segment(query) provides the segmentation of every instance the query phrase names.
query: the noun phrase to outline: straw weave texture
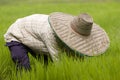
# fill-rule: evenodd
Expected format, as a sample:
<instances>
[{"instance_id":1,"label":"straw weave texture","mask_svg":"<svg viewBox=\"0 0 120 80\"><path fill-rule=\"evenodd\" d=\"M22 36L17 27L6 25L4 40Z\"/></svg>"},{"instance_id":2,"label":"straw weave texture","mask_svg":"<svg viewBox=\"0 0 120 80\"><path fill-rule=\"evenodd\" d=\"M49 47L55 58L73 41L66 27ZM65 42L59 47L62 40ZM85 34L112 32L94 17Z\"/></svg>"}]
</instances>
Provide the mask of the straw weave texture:
<instances>
[{"instance_id":1,"label":"straw weave texture","mask_svg":"<svg viewBox=\"0 0 120 80\"><path fill-rule=\"evenodd\" d=\"M91 34L88 36L84 36L77 33L73 30L72 29L70 24L74 17L74 16L71 15L58 12L54 13L52 13L49 17L49 21L53 29L58 37L69 47L73 50L77 51L82 54L90 56L95 56L101 54L105 52L109 46L110 42L108 37L105 31L98 25L94 23L93 24Z\"/></svg>"}]
</instances>

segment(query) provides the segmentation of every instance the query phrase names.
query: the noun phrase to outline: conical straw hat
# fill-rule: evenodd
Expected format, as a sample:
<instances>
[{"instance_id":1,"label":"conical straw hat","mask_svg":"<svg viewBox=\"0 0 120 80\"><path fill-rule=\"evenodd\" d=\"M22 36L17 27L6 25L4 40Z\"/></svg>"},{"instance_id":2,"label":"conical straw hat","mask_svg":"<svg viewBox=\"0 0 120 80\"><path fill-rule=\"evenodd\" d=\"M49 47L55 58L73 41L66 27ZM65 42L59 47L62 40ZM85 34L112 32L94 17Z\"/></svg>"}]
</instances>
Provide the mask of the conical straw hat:
<instances>
[{"instance_id":1,"label":"conical straw hat","mask_svg":"<svg viewBox=\"0 0 120 80\"><path fill-rule=\"evenodd\" d=\"M101 54L105 52L109 46L110 43L109 38L106 33L100 26L93 22L93 18L89 15L85 13L78 15L80 16L75 16L59 12L53 12L55 13L51 13L49 17L49 22L53 30L59 39L64 43L71 49L79 53L80 54L90 56L96 56Z\"/></svg>"}]
</instances>

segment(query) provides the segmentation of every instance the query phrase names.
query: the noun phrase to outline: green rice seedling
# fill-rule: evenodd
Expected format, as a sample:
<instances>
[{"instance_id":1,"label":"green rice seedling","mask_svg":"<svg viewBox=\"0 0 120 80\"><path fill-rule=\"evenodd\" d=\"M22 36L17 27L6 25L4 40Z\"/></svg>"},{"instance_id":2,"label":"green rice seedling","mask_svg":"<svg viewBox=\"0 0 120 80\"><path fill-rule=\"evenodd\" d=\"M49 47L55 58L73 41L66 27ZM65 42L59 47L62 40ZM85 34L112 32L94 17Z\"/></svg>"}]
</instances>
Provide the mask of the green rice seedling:
<instances>
[{"instance_id":1,"label":"green rice seedling","mask_svg":"<svg viewBox=\"0 0 120 80\"><path fill-rule=\"evenodd\" d=\"M72 3L68 2L62 3L56 3L53 1L55 3L47 3L41 4L43 3L38 1L33 4L28 0L25 2L21 0L21 2L17 3L17 0L13 0L15 1L15 3L13 2L9 4L8 2L4 4L0 5L0 80L119 80L120 70L120 42L119 44L120 39L119 34L120 36L120 21L119 23L120 15L119 17L120 11L119 6L119 2L114 2L113 0L110 2L88 2L90 3L84 2ZM10 53L8 49L5 45L4 39L3 36L4 34L7 30L10 25L18 18L33 14L40 13L44 14L42 13L48 14L57 11L58 11L67 13L75 15L86 12L93 16L94 20L95 23L99 24L103 28L104 28L110 38L111 43L109 49L103 54L99 56L95 57L89 57L85 56L83 60L79 59L79 57L77 58L67 56L65 52L61 52L61 56L59 61L54 63L50 61L49 62L47 66L45 66L43 60L39 60L35 59L30 55L30 60L32 69L31 71L27 71L23 70L16 71L15 64L12 62ZM9 0L4 0L7 1Z\"/></svg>"}]
</instances>

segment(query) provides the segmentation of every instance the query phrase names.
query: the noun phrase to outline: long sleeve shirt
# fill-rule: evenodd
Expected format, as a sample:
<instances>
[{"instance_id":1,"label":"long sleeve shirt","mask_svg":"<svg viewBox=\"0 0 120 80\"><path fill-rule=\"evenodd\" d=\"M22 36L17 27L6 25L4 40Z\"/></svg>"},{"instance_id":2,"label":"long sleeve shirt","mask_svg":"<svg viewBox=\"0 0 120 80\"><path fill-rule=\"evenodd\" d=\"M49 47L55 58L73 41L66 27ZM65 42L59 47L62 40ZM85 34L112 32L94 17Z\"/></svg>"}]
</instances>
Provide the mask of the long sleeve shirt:
<instances>
[{"instance_id":1,"label":"long sleeve shirt","mask_svg":"<svg viewBox=\"0 0 120 80\"><path fill-rule=\"evenodd\" d=\"M53 60L57 60L58 54L58 47L55 37L54 33L48 21L48 19L49 15L39 14L35 14L22 18L18 18L20 19L16 20L16 22L11 25L7 31L4 36L6 42L17 41L21 43L22 43L27 46L31 49L37 54L49 54L52 58Z\"/></svg>"}]
</instances>

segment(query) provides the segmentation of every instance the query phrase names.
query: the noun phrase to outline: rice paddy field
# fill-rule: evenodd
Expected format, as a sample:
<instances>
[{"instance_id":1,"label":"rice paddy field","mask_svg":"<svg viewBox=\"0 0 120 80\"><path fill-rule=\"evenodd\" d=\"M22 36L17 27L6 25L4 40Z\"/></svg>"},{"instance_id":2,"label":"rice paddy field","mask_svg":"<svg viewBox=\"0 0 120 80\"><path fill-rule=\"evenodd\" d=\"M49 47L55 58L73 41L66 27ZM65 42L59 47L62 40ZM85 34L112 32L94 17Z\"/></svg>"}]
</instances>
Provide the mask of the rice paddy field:
<instances>
[{"instance_id":1,"label":"rice paddy field","mask_svg":"<svg viewBox=\"0 0 120 80\"><path fill-rule=\"evenodd\" d=\"M103 0L105 1L100 0L96 1L97 0L89 0L89 2L86 0L82 1L82 0L54 0L40 0L42 1L36 0L0 0L0 80L119 80L120 78L120 5L119 0L114 1L108 0ZM49 14L52 12L61 12L68 13L73 15L77 15L80 13L85 13L85 12L89 14L94 18L94 22L100 25L107 33L110 39L110 46L108 50L102 55L95 57L89 57L85 56L83 60L78 59L80 58L74 59L74 57L69 57L65 55L67 53L62 53L60 61L56 62L53 63L49 61L48 65L46 67L43 63L43 60L39 60L35 59L30 55L30 60L32 68L32 70L30 71L24 71L26 70L18 71L16 73L16 69L14 64L11 59L9 50L8 49L5 45L4 37L3 36L4 34L7 30L10 25L18 18L26 16L33 14Z\"/></svg>"}]
</instances>

